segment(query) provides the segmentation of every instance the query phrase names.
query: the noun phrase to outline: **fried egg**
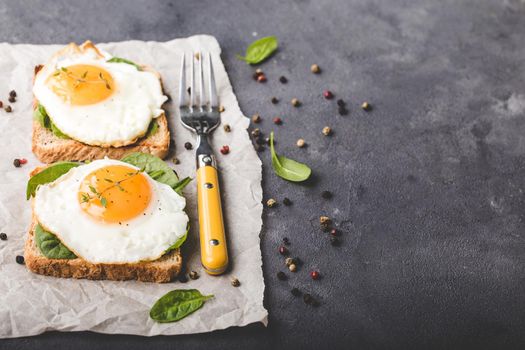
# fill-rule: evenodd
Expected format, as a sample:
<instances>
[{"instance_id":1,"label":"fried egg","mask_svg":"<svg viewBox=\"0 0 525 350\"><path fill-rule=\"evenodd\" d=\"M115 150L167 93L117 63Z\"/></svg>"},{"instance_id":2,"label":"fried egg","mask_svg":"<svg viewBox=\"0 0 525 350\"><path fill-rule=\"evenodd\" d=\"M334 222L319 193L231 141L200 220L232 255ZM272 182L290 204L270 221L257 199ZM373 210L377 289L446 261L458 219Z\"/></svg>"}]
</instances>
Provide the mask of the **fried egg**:
<instances>
[{"instance_id":1,"label":"fried egg","mask_svg":"<svg viewBox=\"0 0 525 350\"><path fill-rule=\"evenodd\" d=\"M49 62L37 73L33 88L34 96L44 108L55 126L63 133L73 139L89 145L118 147L134 143L139 138L145 135L152 120L163 114L162 104L168 99L163 94L159 76L152 71L140 70L134 65L120 62L108 62L112 57L109 53L99 50L89 41L80 46L71 44L53 56Z\"/></svg>"},{"instance_id":2,"label":"fried egg","mask_svg":"<svg viewBox=\"0 0 525 350\"><path fill-rule=\"evenodd\" d=\"M167 249L186 234L188 218L184 210L185 198L176 193L170 186L156 181L130 164L105 158L74 168L53 182L39 186L34 199L33 206L35 216L41 226L58 237L60 241L78 256L91 263L130 263L155 260L162 256Z\"/></svg>"}]
</instances>

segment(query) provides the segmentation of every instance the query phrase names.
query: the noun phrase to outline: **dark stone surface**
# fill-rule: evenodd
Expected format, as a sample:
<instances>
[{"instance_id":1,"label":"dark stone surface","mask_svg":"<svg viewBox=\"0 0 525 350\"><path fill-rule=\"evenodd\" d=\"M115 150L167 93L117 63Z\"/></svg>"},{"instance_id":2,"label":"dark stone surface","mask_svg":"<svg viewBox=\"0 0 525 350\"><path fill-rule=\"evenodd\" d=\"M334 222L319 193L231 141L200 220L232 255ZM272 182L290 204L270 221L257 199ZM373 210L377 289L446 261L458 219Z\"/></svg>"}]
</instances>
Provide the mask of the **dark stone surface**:
<instances>
[{"instance_id":1,"label":"dark stone surface","mask_svg":"<svg viewBox=\"0 0 525 350\"><path fill-rule=\"evenodd\" d=\"M388 349L459 348L496 349L525 347L525 194L525 83L525 2L516 0L414 1L399 0L267 1L4 1L0 4L0 41L61 44L71 41L165 40L201 33L215 34L223 48L223 57L245 114L261 113L265 133L275 128L279 152L312 165L314 176L307 184L297 185L281 180L272 173L268 151L263 152L265 197L290 198L295 204L265 210L262 243L266 284L265 303L270 313L269 328L258 325L201 335L149 338L78 333L49 333L36 337L1 341L0 348L109 349L225 348L238 349L302 348ZM264 85L251 81L252 69L234 58L253 38L253 31L260 36L276 34L281 40L281 50L262 66L270 80ZM276 272L284 267L276 249L284 236L291 238L290 250L305 262L286 282L277 281ZM331 247L327 234L319 232L317 221L320 214L332 216L342 232L340 247ZM308 307L289 293L293 285L310 292L321 301L319 308ZM349 116L338 116L335 100L325 102L320 93L327 88L348 102ZM319 281L311 281L307 273L314 267L323 275ZM308 72L312 62L320 65L323 71L319 76ZM325 124L335 129L330 139L320 134ZM368 114L358 107L365 99L374 106ZM287 102L297 96L304 104L296 110ZM302 136L309 147L298 150L294 141ZM285 122L277 128L269 120L278 114ZM329 201L320 197L325 188L335 194ZM290 81L284 86L277 81L282 74ZM275 95L282 100L274 106L269 100Z\"/></svg>"}]
</instances>

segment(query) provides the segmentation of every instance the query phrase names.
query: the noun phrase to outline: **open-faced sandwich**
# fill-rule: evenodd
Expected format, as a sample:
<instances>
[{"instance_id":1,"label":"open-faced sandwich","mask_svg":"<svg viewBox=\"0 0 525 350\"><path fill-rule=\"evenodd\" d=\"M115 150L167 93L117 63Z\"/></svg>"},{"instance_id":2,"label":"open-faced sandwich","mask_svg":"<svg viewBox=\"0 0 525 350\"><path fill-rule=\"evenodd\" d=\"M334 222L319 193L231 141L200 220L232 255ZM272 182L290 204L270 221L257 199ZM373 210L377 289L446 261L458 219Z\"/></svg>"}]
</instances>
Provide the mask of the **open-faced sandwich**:
<instances>
[{"instance_id":1,"label":"open-faced sandwich","mask_svg":"<svg viewBox=\"0 0 525 350\"><path fill-rule=\"evenodd\" d=\"M132 153L119 160L106 158L86 163L60 162L33 171L27 187L27 198L32 198L33 215L24 254L27 268L35 273L57 277L120 280L136 280L154 282L169 282L181 271L182 259L179 248L187 237L189 219L184 211L186 202L181 192L190 179L180 180L171 168L158 157L142 153Z\"/></svg>"},{"instance_id":2,"label":"open-faced sandwich","mask_svg":"<svg viewBox=\"0 0 525 350\"><path fill-rule=\"evenodd\" d=\"M35 98L32 143L33 152L44 163L68 160L84 161L107 157L118 159L132 152L150 153L163 159L168 154L170 139L167 120L162 105L169 99L163 93L160 75L150 67L139 65L126 59L115 57L99 49L88 40L81 45L70 44L58 52L44 65L35 67L33 93Z\"/></svg>"}]
</instances>

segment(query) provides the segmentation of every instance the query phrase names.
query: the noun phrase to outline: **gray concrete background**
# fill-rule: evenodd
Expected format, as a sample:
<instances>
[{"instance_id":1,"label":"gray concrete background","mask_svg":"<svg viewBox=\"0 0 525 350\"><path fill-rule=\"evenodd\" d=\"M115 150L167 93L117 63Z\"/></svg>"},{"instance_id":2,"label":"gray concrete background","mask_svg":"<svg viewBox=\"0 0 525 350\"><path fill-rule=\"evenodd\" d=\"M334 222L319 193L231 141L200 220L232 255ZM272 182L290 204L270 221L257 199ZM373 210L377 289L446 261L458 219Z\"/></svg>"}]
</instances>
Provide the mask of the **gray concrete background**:
<instances>
[{"instance_id":1,"label":"gray concrete background","mask_svg":"<svg viewBox=\"0 0 525 350\"><path fill-rule=\"evenodd\" d=\"M79 333L48 333L38 337L1 341L0 348L109 349L227 348L236 349L304 348L385 349L459 348L496 349L525 347L525 193L525 83L525 2L516 0L414 1L399 0L191 1L2 1L0 7L0 40L18 43L66 43L72 41L165 40L202 33L214 34L222 45L224 60L241 106L247 115L259 112L263 117L262 130L276 129L279 152L312 165L314 178L302 186L286 182L273 174L268 151L263 152L265 198L287 196L295 202L292 206L265 210L262 243L266 284L265 304L271 314L267 330L258 325L201 335L147 338ZM260 36L277 35L282 43L279 52L262 66L270 79L264 86L250 80L253 69L234 58L253 40L253 31ZM291 238L291 251L305 262L300 271L285 282L278 282L274 274L284 266L276 251L283 236ZM343 231L342 246L334 248L314 224L321 214L332 216ZM329 89L349 103L350 115L338 116L334 102L325 101L320 95L323 89ZM290 295L292 285L311 292L322 302L318 308L309 307ZM313 283L307 275L312 267L320 270L323 278ZM372 103L375 109L368 114L357 108L364 99ZM323 137L319 131L328 124L336 131L331 139ZM324 72L317 76L308 73L310 64L319 63ZM303 107L294 110L287 102L294 96L303 101ZM310 144L306 149L295 148L295 140L301 136ZM325 189L335 192L332 200L322 200L319 193ZM285 124L275 128L269 120L279 114ZM277 106L268 102L273 95L283 99ZM283 86L276 81L283 74L290 82Z\"/></svg>"}]
</instances>

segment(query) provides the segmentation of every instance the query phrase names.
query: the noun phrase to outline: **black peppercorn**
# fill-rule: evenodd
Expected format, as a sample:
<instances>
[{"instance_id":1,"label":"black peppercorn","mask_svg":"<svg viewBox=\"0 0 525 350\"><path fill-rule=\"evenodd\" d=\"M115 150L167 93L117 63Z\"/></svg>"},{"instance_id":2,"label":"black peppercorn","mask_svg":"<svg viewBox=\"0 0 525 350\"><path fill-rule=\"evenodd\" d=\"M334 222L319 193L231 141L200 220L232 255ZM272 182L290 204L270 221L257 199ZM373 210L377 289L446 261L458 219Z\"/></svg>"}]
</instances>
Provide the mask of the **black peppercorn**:
<instances>
[{"instance_id":1,"label":"black peppercorn","mask_svg":"<svg viewBox=\"0 0 525 350\"><path fill-rule=\"evenodd\" d=\"M301 291L297 288L295 288L295 287L291 289L291 294L296 297L300 296L301 295Z\"/></svg>"},{"instance_id":2,"label":"black peppercorn","mask_svg":"<svg viewBox=\"0 0 525 350\"><path fill-rule=\"evenodd\" d=\"M280 270L277 274L277 278L280 280L286 280L287 277L285 273L281 271Z\"/></svg>"},{"instance_id":3,"label":"black peppercorn","mask_svg":"<svg viewBox=\"0 0 525 350\"><path fill-rule=\"evenodd\" d=\"M275 97L272 97L271 100L272 104L276 104L280 101Z\"/></svg>"},{"instance_id":4,"label":"black peppercorn","mask_svg":"<svg viewBox=\"0 0 525 350\"><path fill-rule=\"evenodd\" d=\"M21 166L21 162L20 159L16 158L15 160L14 158L13 164L15 167L19 167Z\"/></svg>"},{"instance_id":5,"label":"black peppercorn","mask_svg":"<svg viewBox=\"0 0 525 350\"><path fill-rule=\"evenodd\" d=\"M282 240L285 245L289 245L290 243L290 241L288 237L284 237Z\"/></svg>"},{"instance_id":6,"label":"black peppercorn","mask_svg":"<svg viewBox=\"0 0 525 350\"><path fill-rule=\"evenodd\" d=\"M292 202L289 198L285 197L283 200L283 204L286 206L290 206L292 203Z\"/></svg>"},{"instance_id":7,"label":"black peppercorn","mask_svg":"<svg viewBox=\"0 0 525 350\"><path fill-rule=\"evenodd\" d=\"M16 263L20 264L24 264L25 262L25 260L23 256L19 255L17 255L15 259L16 261Z\"/></svg>"},{"instance_id":8,"label":"black peppercorn","mask_svg":"<svg viewBox=\"0 0 525 350\"><path fill-rule=\"evenodd\" d=\"M347 115L348 113L348 109L347 111L346 107L342 106L344 107L339 107L338 109L338 113L342 116Z\"/></svg>"},{"instance_id":9,"label":"black peppercorn","mask_svg":"<svg viewBox=\"0 0 525 350\"><path fill-rule=\"evenodd\" d=\"M16 102L16 98L12 96L9 96L8 101L12 103Z\"/></svg>"},{"instance_id":10,"label":"black peppercorn","mask_svg":"<svg viewBox=\"0 0 525 350\"><path fill-rule=\"evenodd\" d=\"M279 80L282 84L286 84L287 82L287 78L285 76L281 76L279 79Z\"/></svg>"},{"instance_id":11,"label":"black peppercorn","mask_svg":"<svg viewBox=\"0 0 525 350\"><path fill-rule=\"evenodd\" d=\"M326 190L321 193L322 198L326 199L330 199L332 197L332 193L329 191Z\"/></svg>"},{"instance_id":12,"label":"black peppercorn","mask_svg":"<svg viewBox=\"0 0 525 350\"><path fill-rule=\"evenodd\" d=\"M337 100L337 105L340 107L345 107L345 103L344 100L340 99Z\"/></svg>"},{"instance_id":13,"label":"black peppercorn","mask_svg":"<svg viewBox=\"0 0 525 350\"><path fill-rule=\"evenodd\" d=\"M303 299L304 303L309 304L311 304L313 301L313 299L311 295L307 293L306 292L303 296Z\"/></svg>"},{"instance_id":14,"label":"black peppercorn","mask_svg":"<svg viewBox=\"0 0 525 350\"><path fill-rule=\"evenodd\" d=\"M7 240L7 234L2 232L1 234L0 232L0 240L4 240L3 241Z\"/></svg>"},{"instance_id":15,"label":"black peppercorn","mask_svg":"<svg viewBox=\"0 0 525 350\"><path fill-rule=\"evenodd\" d=\"M9 106L4 107L5 112L9 113L12 112L12 107L8 105Z\"/></svg>"},{"instance_id":16,"label":"black peppercorn","mask_svg":"<svg viewBox=\"0 0 525 350\"><path fill-rule=\"evenodd\" d=\"M186 275L185 274L181 274L180 276L179 274L178 281L181 283L187 283L188 281L188 279Z\"/></svg>"},{"instance_id":17,"label":"black peppercorn","mask_svg":"<svg viewBox=\"0 0 525 350\"><path fill-rule=\"evenodd\" d=\"M184 145L185 149L190 150L193 148L192 144L190 142L186 142Z\"/></svg>"},{"instance_id":18,"label":"black peppercorn","mask_svg":"<svg viewBox=\"0 0 525 350\"><path fill-rule=\"evenodd\" d=\"M191 271L189 275L189 277L193 280L195 280L199 278L199 276L197 272L195 271Z\"/></svg>"},{"instance_id":19,"label":"black peppercorn","mask_svg":"<svg viewBox=\"0 0 525 350\"><path fill-rule=\"evenodd\" d=\"M15 99L17 95L15 90L11 90L9 93L9 97L14 97Z\"/></svg>"}]
</instances>

